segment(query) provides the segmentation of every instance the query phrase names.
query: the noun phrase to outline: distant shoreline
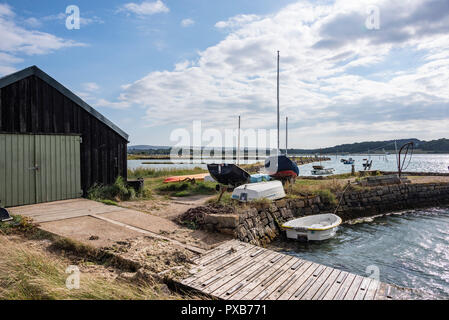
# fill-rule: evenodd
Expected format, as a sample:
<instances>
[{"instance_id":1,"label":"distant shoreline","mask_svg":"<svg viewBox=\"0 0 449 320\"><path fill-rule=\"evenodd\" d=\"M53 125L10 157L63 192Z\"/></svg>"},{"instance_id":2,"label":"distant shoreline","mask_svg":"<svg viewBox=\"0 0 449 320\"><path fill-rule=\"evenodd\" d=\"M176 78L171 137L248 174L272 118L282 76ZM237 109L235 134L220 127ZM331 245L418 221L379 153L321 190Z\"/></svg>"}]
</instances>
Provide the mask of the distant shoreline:
<instances>
[{"instance_id":1,"label":"distant shoreline","mask_svg":"<svg viewBox=\"0 0 449 320\"><path fill-rule=\"evenodd\" d=\"M128 154L127 160L171 160L171 155L140 155ZM340 157L355 156L385 156L385 153L373 153L369 154L365 153L352 153L342 154L322 153L321 156L333 157L336 156ZM203 157L199 158L187 157L179 157L175 160L237 160L237 157ZM449 155L449 153L427 152L414 152L415 155ZM240 160L253 160L257 161L259 160L263 160L268 156L259 156L255 157L241 157ZM288 155L294 157L305 157L307 158L314 157L314 155ZM391 153L387 155L394 156L396 153Z\"/></svg>"}]
</instances>

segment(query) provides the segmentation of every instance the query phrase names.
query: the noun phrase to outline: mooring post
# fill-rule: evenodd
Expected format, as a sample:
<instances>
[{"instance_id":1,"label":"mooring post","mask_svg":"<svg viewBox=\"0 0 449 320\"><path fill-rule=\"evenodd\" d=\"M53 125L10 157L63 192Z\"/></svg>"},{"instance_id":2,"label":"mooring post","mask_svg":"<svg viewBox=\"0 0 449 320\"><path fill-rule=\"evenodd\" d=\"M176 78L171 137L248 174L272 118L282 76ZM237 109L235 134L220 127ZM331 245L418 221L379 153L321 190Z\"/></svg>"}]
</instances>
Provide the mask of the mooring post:
<instances>
[{"instance_id":1,"label":"mooring post","mask_svg":"<svg viewBox=\"0 0 449 320\"><path fill-rule=\"evenodd\" d=\"M226 193L227 187L223 186L221 186L220 189L220 194L218 199L217 202L218 203L220 202L222 197L224 193L225 191Z\"/></svg>"}]
</instances>

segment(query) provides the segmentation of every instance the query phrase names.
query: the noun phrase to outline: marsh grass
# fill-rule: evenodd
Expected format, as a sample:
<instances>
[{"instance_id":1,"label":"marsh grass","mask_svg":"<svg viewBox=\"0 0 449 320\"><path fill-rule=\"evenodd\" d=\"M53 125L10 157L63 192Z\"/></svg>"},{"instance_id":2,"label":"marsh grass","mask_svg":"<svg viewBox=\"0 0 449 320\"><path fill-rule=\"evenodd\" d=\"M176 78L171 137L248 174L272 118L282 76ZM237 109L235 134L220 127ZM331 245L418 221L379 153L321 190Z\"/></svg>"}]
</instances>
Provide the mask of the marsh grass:
<instances>
[{"instance_id":1,"label":"marsh grass","mask_svg":"<svg viewBox=\"0 0 449 320\"><path fill-rule=\"evenodd\" d=\"M128 169L128 178L152 178L165 177L185 175L196 174L207 173L208 171L199 167L192 169L162 169L146 168L140 167L133 170Z\"/></svg>"},{"instance_id":2,"label":"marsh grass","mask_svg":"<svg viewBox=\"0 0 449 320\"><path fill-rule=\"evenodd\" d=\"M239 202L231 198L232 194L232 192L224 192L220 201L220 203L226 205L234 206ZM219 196L219 194L216 195L216 196L208 200L207 201L208 204L217 203Z\"/></svg>"},{"instance_id":3,"label":"marsh grass","mask_svg":"<svg viewBox=\"0 0 449 320\"><path fill-rule=\"evenodd\" d=\"M10 241L6 236L0 234L0 244L2 251L0 258L0 299L29 300L90 300L167 299L176 299L180 297L161 292L160 284L154 282L142 283L133 283L122 280L114 280L97 273L81 273L80 282L80 288L70 290L66 288L66 280L68 276L65 272L67 267L71 264L69 260L55 255L38 248L14 241Z\"/></svg>"},{"instance_id":4,"label":"marsh grass","mask_svg":"<svg viewBox=\"0 0 449 320\"><path fill-rule=\"evenodd\" d=\"M164 194L176 197L183 197L195 195L211 195L216 194L215 183L211 182L198 182L194 183L186 182L180 182L176 183L164 184L158 186L156 189L160 194Z\"/></svg>"}]
</instances>

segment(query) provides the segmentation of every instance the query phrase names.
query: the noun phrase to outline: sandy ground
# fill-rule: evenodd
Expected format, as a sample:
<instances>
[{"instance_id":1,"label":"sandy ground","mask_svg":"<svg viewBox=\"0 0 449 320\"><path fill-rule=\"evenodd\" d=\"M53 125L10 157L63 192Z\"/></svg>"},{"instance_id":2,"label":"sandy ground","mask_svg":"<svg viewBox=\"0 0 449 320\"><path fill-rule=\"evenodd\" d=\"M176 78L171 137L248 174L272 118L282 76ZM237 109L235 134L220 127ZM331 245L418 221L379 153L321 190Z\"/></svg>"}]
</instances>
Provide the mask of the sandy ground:
<instances>
[{"instance_id":1,"label":"sandy ground","mask_svg":"<svg viewBox=\"0 0 449 320\"><path fill-rule=\"evenodd\" d=\"M123 241L141 236L142 234L92 217L86 216L85 217L81 217L63 220L44 223L40 223L40 228L46 231L72 239L98 248L111 246L118 242Z\"/></svg>"},{"instance_id":2,"label":"sandy ground","mask_svg":"<svg viewBox=\"0 0 449 320\"><path fill-rule=\"evenodd\" d=\"M175 240L186 245L208 250L218 245L223 242L231 239L231 236L218 233L212 233L201 230L194 230L172 221L177 217L192 207L196 207L204 204L211 197L205 196L195 196L197 197L179 198L172 200L157 201L157 200L125 202L119 204L132 210L114 211L97 215L107 219L151 232L158 235ZM98 248L103 247L110 247L118 243L141 237L142 233L134 230L89 216L68 219L41 223L41 228L47 231L85 243Z\"/></svg>"},{"instance_id":3,"label":"sandy ground","mask_svg":"<svg viewBox=\"0 0 449 320\"><path fill-rule=\"evenodd\" d=\"M134 209L148 213L152 214L151 215L169 219L173 219L185 212L189 209L193 207L201 206L209 199L213 198L214 196L197 195L188 197L176 198L174 197L169 200L162 197L159 197L154 200L136 201L129 201L120 203L121 206Z\"/></svg>"}]
</instances>

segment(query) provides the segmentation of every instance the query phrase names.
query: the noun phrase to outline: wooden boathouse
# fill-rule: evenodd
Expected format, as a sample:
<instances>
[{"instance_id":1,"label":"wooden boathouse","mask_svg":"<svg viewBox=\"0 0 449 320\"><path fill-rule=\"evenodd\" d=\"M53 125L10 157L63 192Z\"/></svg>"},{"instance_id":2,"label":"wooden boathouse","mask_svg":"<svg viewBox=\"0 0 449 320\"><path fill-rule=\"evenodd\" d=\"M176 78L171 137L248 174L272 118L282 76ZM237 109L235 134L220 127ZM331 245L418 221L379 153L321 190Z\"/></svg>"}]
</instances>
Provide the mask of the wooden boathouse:
<instances>
[{"instance_id":1,"label":"wooden boathouse","mask_svg":"<svg viewBox=\"0 0 449 320\"><path fill-rule=\"evenodd\" d=\"M7 76L0 78L0 206L8 207L75 198L85 195L90 187L96 183L107 184L113 183L117 176L127 177L127 151L128 135L68 89L37 67L33 66Z\"/></svg>"}]
</instances>

